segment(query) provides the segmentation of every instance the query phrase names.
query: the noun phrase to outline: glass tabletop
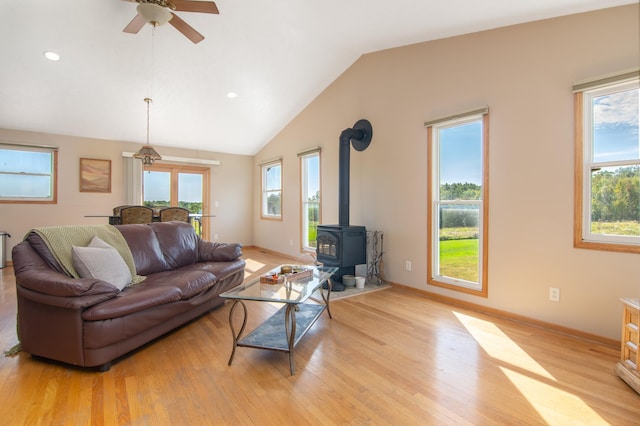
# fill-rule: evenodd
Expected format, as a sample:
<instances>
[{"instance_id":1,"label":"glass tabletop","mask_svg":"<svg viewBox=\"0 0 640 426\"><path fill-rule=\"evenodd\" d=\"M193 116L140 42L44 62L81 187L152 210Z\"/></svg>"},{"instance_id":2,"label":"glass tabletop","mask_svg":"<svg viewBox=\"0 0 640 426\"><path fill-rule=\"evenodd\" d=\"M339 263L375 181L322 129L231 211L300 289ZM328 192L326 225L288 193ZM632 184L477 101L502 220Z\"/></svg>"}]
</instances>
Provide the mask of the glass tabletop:
<instances>
[{"instance_id":1,"label":"glass tabletop","mask_svg":"<svg viewBox=\"0 0 640 426\"><path fill-rule=\"evenodd\" d=\"M312 295L315 290L316 290L336 272L338 271L338 267L321 267L304 265L303 268L312 269L312 275L301 278L290 277L280 284L262 283L259 276L228 291L221 294L220 297L234 299L289 303L302 303ZM272 269L271 273L279 272L281 267Z\"/></svg>"}]
</instances>

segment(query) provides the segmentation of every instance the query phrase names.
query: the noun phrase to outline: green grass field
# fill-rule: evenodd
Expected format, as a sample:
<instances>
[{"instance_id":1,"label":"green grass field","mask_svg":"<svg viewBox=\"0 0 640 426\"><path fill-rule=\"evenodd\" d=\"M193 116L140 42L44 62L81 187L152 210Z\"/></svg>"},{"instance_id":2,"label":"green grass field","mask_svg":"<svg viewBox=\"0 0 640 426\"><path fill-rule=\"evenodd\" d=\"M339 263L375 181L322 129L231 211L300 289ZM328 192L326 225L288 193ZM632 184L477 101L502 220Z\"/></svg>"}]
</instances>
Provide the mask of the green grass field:
<instances>
[{"instance_id":1,"label":"green grass field","mask_svg":"<svg viewBox=\"0 0 640 426\"><path fill-rule=\"evenodd\" d=\"M479 239L459 239L457 240L440 241L440 274L444 276L475 282L479 282L478 271L478 267Z\"/></svg>"},{"instance_id":2,"label":"green grass field","mask_svg":"<svg viewBox=\"0 0 640 426\"><path fill-rule=\"evenodd\" d=\"M591 232L598 234L610 235L633 236L640 236L640 222L636 221L625 221L623 222L592 222Z\"/></svg>"}]
</instances>

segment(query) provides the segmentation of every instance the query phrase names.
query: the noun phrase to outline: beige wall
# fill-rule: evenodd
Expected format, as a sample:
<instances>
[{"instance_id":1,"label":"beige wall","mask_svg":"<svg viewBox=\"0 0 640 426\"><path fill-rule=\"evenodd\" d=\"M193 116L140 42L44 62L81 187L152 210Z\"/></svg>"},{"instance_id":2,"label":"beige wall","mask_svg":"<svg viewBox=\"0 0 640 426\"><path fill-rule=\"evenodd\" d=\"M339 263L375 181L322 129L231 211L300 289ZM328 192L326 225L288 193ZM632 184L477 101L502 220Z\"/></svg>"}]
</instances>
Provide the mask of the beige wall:
<instances>
[{"instance_id":1,"label":"beige wall","mask_svg":"<svg viewBox=\"0 0 640 426\"><path fill-rule=\"evenodd\" d=\"M20 242L29 229L36 227L69 224L107 224L107 218L86 218L85 215L110 214L114 206L125 204L126 199L124 189L122 152L135 152L140 144L0 129L0 142L9 142L58 146L58 204L0 204L0 230L6 231L12 236L7 241L7 259L10 259L10 249ZM253 159L249 156L230 155L162 147L155 147L164 155L191 158L201 158L221 161L219 166L211 166L211 213L217 216L211 220L210 240L216 233L220 242L240 242L246 244L252 244L251 212L253 208L251 195L253 180ZM111 159L112 163L112 192L108 194L79 192L79 158ZM219 207L214 207L214 201L218 201Z\"/></svg>"},{"instance_id":2,"label":"beige wall","mask_svg":"<svg viewBox=\"0 0 640 426\"><path fill-rule=\"evenodd\" d=\"M640 66L638 5L633 5L509 27L364 55L318 97L254 158L254 188L259 188L258 163L282 155L284 172L283 220L279 222L260 220L258 207L254 213L254 244L297 256L300 231L299 197L299 171L296 153L310 147L322 146L323 223L337 223L337 166L339 133L364 117L372 122L374 138L367 151L351 153L351 223L385 232L385 272L390 281L610 338L620 338L620 296L640 296L639 259L638 255L573 249L573 100L571 90L573 82ZM490 180L489 297L484 299L426 285L427 162L425 120L458 113L483 105L490 107ZM549 287L561 288L561 303L548 301ZM413 261L413 271L405 271L405 260ZM259 206L259 189L254 192L254 205Z\"/></svg>"}]
</instances>

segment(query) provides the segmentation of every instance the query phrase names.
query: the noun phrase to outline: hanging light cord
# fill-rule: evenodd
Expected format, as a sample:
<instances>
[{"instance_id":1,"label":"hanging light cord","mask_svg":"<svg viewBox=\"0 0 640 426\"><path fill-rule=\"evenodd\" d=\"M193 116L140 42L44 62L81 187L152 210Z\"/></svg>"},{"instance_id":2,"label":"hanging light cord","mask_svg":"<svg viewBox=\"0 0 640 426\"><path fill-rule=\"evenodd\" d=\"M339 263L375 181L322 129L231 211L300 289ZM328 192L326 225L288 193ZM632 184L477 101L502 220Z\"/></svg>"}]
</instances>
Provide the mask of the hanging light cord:
<instances>
[{"instance_id":1,"label":"hanging light cord","mask_svg":"<svg viewBox=\"0 0 640 426\"><path fill-rule=\"evenodd\" d=\"M157 25L152 25L151 50L151 61L150 82L150 86L149 91L150 97L146 97L144 100L147 104L147 142L146 140L147 145L150 145L150 103L152 102L153 90L154 75L155 55L155 33Z\"/></svg>"},{"instance_id":2,"label":"hanging light cord","mask_svg":"<svg viewBox=\"0 0 640 426\"><path fill-rule=\"evenodd\" d=\"M146 136L146 144L150 146L150 104L153 100L150 98L145 98L144 100L147 104L147 109Z\"/></svg>"},{"instance_id":3,"label":"hanging light cord","mask_svg":"<svg viewBox=\"0 0 640 426\"><path fill-rule=\"evenodd\" d=\"M155 54L155 37L156 25L152 25L151 48L151 57L150 84L149 91L150 97L143 98L147 105L147 126L146 133L147 137L146 144L150 146L150 103L152 102L153 88L154 76Z\"/></svg>"},{"instance_id":4,"label":"hanging light cord","mask_svg":"<svg viewBox=\"0 0 640 426\"><path fill-rule=\"evenodd\" d=\"M153 85L154 79L155 57L155 37L156 25L152 25L151 56L151 62L150 81L150 85L149 92L150 96L153 96Z\"/></svg>"},{"instance_id":5,"label":"hanging light cord","mask_svg":"<svg viewBox=\"0 0 640 426\"><path fill-rule=\"evenodd\" d=\"M134 158L137 158L141 159L144 166L151 166L155 160L160 160L161 156L151 147L150 142L150 104L152 101L152 97L145 97L144 100L147 104L146 127L146 145L142 147L139 151L134 154ZM156 25L152 25L151 58L151 70L149 75L150 79L149 86L150 96L151 96L153 89L154 66L155 36L155 29Z\"/></svg>"}]
</instances>

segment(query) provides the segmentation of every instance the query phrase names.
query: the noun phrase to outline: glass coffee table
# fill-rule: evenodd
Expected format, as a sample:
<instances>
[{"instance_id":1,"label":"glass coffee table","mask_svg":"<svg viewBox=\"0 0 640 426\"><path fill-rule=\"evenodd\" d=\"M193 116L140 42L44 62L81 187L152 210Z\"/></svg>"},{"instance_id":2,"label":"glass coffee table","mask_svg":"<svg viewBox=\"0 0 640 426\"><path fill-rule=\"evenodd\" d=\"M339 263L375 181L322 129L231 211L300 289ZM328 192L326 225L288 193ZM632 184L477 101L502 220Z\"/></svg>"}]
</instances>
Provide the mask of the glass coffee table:
<instances>
[{"instance_id":1,"label":"glass coffee table","mask_svg":"<svg viewBox=\"0 0 640 426\"><path fill-rule=\"evenodd\" d=\"M330 304L330 298L332 285L331 276L339 269L335 267L304 266L306 269L312 269L311 275L301 278L291 278L279 284L261 283L260 276L221 294L221 298L232 299L233 303L229 315L229 321L233 338L233 348L228 364L232 364L238 346L288 352L291 375L295 375L294 348L325 310L331 319ZM252 301L278 303L285 305L254 330L243 337L247 321L247 309L244 301ZM237 334L233 319L234 313L238 306L242 307L243 315L242 324ZM319 289L324 303L305 303L314 292ZM270 272L279 272L282 267L278 267ZM323 290L325 282L327 288Z\"/></svg>"}]
</instances>

